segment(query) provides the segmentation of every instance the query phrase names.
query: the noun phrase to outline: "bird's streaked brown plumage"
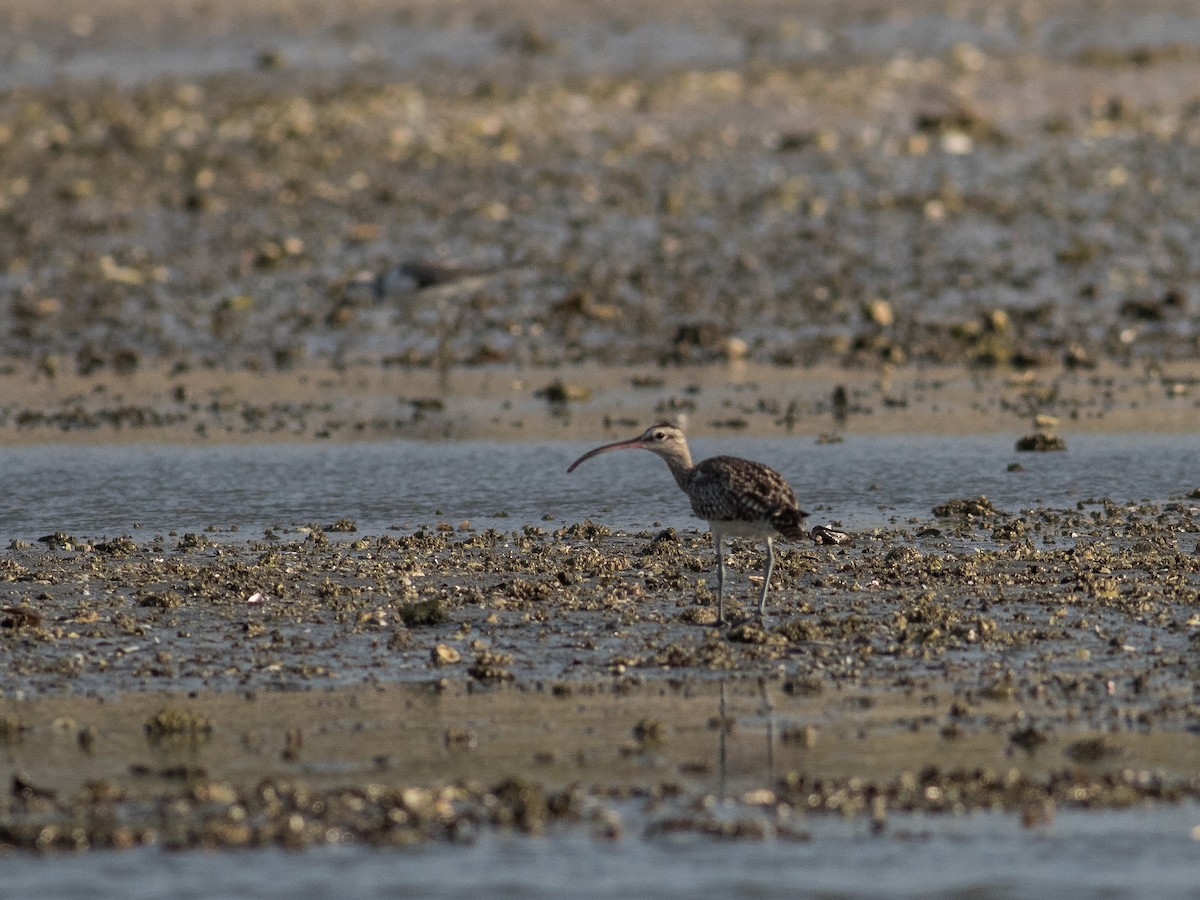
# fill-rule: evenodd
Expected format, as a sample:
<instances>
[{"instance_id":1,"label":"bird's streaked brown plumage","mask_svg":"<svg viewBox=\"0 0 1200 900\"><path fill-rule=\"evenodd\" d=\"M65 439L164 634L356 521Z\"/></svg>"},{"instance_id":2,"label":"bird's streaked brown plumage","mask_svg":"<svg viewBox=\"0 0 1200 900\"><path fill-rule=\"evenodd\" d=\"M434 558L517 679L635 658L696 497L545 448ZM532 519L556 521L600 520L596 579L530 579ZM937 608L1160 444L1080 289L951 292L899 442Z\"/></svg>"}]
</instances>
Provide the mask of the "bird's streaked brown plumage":
<instances>
[{"instance_id":1,"label":"bird's streaked brown plumage","mask_svg":"<svg viewBox=\"0 0 1200 900\"><path fill-rule=\"evenodd\" d=\"M683 431L674 425L660 423L649 428L636 438L603 445L583 455L568 468L568 473L593 456L618 449L646 449L663 458L679 486L689 498L694 514L709 523L718 557L718 622L724 621L723 604L725 574L724 541L726 537L739 537L765 541L767 548L763 587L759 600L759 616L764 615L766 598L774 562L773 541L777 536L796 541L808 537L802 526L807 513L800 509L791 486L778 472L763 464L737 457L717 455L694 465Z\"/></svg>"},{"instance_id":2,"label":"bird's streaked brown plumage","mask_svg":"<svg viewBox=\"0 0 1200 900\"><path fill-rule=\"evenodd\" d=\"M765 522L789 539L796 540L806 536L801 527L805 513L799 509L792 488L778 472L762 464L738 457L716 456L705 460L691 468L683 487L697 516L706 521L731 521L751 523Z\"/></svg>"}]
</instances>

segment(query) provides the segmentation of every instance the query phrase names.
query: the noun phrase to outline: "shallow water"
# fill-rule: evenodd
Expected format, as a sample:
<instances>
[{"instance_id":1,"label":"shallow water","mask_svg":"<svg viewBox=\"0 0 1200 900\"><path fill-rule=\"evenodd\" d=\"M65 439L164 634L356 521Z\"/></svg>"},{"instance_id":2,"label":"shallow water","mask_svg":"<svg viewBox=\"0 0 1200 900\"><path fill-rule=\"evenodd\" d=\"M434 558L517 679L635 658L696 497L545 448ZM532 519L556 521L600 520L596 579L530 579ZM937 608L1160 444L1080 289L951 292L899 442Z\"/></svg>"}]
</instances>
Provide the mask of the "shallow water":
<instances>
[{"instance_id":1,"label":"shallow water","mask_svg":"<svg viewBox=\"0 0 1200 900\"><path fill-rule=\"evenodd\" d=\"M988 814L967 817L893 818L887 836L871 836L868 823L824 819L812 821L810 841L718 842L704 838L641 841L628 838L609 843L574 834L537 839L498 836L467 846L435 845L402 852L341 848L297 854L272 850L217 855L140 850L124 854L100 853L71 858L16 857L5 861L5 895L49 898L264 897L288 896L294 900L332 896L407 898L491 897L496 898L619 897L661 898L890 897L962 898L1063 897L1195 897L1198 847L1193 830L1200 821L1200 808L1189 805L1108 812L1060 811L1052 825L1025 830L1014 817Z\"/></svg>"},{"instance_id":2,"label":"shallow water","mask_svg":"<svg viewBox=\"0 0 1200 900\"><path fill-rule=\"evenodd\" d=\"M0 457L6 488L0 502L0 538L33 540L54 530L90 538L236 528L240 538L253 537L268 527L285 530L314 523L324 527L343 517L353 520L361 533L414 529L441 521L512 530L528 525L555 527L589 519L622 530L701 527L661 462L646 453L610 454L593 459L568 476L566 466L590 446L575 442L515 443L393 441L376 443L268 444L249 446L48 446L7 448ZM835 522L855 531L931 517L932 507L952 498L987 496L1003 511L1015 513L1031 506L1070 507L1088 499L1109 498L1119 503L1178 500L1200 484L1196 434L1083 435L1068 437L1068 452L1016 453L1012 434L954 437L921 435L847 436L843 444L818 445L812 437L696 439L696 458L727 452L764 461L788 476L812 524Z\"/></svg>"}]
</instances>

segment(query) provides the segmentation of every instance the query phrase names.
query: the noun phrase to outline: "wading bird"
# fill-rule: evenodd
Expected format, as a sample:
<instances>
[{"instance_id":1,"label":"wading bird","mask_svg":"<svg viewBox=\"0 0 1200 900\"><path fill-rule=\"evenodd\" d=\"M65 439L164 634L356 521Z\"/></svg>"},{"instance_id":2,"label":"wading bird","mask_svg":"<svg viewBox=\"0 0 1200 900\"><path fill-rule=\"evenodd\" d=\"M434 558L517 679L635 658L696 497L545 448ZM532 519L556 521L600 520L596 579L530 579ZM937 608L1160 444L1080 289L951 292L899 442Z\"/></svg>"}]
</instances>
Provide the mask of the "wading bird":
<instances>
[{"instance_id":1,"label":"wading bird","mask_svg":"<svg viewBox=\"0 0 1200 900\"><path fill-rule=\"evenodd\" d=\"M584 454L567 468L569 473L586 460L603 453L623 449L645 449L657 454L665 461L679 486L688 497L695 515L708 522L715 546L718 566L718 623L724 623L724 594L725 574L724 541L727 537L765 540L767 551L759 604L759 618L763 617L774 560L773 541L780 536L790 540L808 539L809 535L802 527L807 514L799 508L792 488L778 472L760 463L733 456L715 456L694 465L683 431L674 425L663 423L652 426L635 438L603 445Z\"/></svg>"}]
</instances>

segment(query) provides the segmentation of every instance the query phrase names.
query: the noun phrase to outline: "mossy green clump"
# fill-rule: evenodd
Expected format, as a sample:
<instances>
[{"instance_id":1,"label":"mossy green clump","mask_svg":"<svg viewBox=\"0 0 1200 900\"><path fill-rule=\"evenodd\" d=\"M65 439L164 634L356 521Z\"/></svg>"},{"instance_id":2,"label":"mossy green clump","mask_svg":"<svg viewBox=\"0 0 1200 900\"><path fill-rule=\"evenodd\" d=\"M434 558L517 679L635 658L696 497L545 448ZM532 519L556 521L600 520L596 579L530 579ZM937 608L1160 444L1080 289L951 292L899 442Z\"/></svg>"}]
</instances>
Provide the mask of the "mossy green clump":
<instances>
[{"instance_id":1,"label":"mossy green clump","mask_svg":"<svg viewBox=\"0 0 1200 900\"><path fill-rule=\"evenodd\" d=\"M155 740L171 736L206 736L211 734L214 726L211 719L177 708L165 707L152 716L144 726L148 738Z\"/></svg>"},{"instance_id":2,"label":"mossy green clump","mask_svg":"<svg viewBox=\"0 0 1200 900\"><path fill-rule=\"evenodd\" d=\"M402 622L410 628L434 626L447 623L450 619L438 598L406 604L399 609L398 614Z\"/></svg>"}]
</instances>

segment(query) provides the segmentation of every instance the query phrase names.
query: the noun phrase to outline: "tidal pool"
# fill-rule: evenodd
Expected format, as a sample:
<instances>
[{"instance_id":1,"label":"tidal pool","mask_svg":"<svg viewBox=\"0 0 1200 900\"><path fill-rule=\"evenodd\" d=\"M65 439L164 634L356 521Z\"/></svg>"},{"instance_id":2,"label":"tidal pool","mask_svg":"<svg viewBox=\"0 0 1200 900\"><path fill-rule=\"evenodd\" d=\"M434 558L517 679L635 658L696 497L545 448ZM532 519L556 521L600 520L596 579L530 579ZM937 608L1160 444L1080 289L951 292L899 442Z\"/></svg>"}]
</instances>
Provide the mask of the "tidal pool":
<instances>
[{"instance_id":1,"label":"tidal pool","mask_svg":"<svg viewBox=\"0 0 1200 900\"><path fill-rule=\"evenodd\" d=\"M647 453L603 457L567 475L566 466L589 446L578 442L508 443L391 441L387 442L182 446L159 445L11 447L2 452L5 493L0 502L0 538L33 540L49 532L64 531L80 538L236 528L243 538L267 528L286 529L350 518L361 532L406 531L441 521L510 530L529 524L547 526L591 520L620 530L699 526L662 463ZM1200 485L1196 434L1084 434L1070 438L1066 452L1017 453L1012 434L960 436L902 435L846 436L842 444L817 444L813 437L698 439L692 442L696 459L725 452L764 461L790 479L813 524L836 522L852 530L866 530L930 515L932 507L953 498L987 496L998 508L1014 513L1031 506L1071 507L1082 501L1107 498L1117 503L1160 502L1181 498Z\"/></svg>"}]
</instances>

